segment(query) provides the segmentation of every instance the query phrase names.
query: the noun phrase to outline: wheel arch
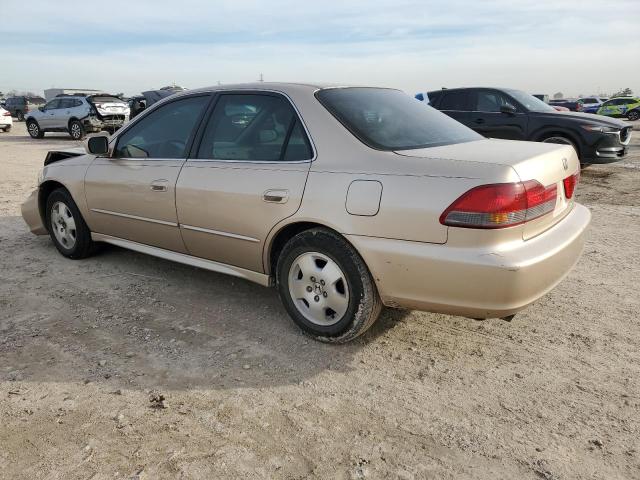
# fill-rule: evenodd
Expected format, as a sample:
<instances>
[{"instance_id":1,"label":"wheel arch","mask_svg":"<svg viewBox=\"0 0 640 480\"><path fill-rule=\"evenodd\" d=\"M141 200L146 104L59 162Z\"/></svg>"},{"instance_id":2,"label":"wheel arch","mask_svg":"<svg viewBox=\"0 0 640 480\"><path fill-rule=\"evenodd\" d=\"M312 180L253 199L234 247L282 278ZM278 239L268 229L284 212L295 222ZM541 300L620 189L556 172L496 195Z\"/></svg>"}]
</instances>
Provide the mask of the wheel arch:
<instances>
[{"instance_id":1,"label":"wheel arch","mask_svg":"<svg viewBox=\"0 0 640 480\"><path fill-rule=\"evenodd\" d=\"M572 141L577 151L578 159L581 155L581 140L579 134L570 130L557 129L553 128L547 128L537 133L534 137L535 141L540 142L547 138L554 136L559 136L567 138Z\"/></svg>"},{"instance_id":2,"label":"wheel arch","mask_svg":"<svg viewBox=\"0 0 640 480\"><path fill-rule=\"evenodd\" d=\"M56 190L61 188L66 190L71 195L70 190L63 184L56 180L48 180L39 185L38 200L38 208L40 216L42 220L43 224L48 231L49 229L46 220L45 210L47 199L52 192Z\"/></svg>"},{"instance_id":3,"label":"wheel arch","mask_svg":"<svg viewBox=\"0 0 640 480\"><path fill-rule=\"evenodd\" d=\"M339 236L356 250L365 263L364 258L353 243L349 241L347 237L334 228L326 224L321 223L315 220L303 220L301 219L290 223L274 228L275 232L269 236L265 247L264 264L265 274L272 275L275 270L275 266L280 253L287 242L296 235L304 231L316 228L320 228L331 231Z\"/></svg>"}]
</instances>

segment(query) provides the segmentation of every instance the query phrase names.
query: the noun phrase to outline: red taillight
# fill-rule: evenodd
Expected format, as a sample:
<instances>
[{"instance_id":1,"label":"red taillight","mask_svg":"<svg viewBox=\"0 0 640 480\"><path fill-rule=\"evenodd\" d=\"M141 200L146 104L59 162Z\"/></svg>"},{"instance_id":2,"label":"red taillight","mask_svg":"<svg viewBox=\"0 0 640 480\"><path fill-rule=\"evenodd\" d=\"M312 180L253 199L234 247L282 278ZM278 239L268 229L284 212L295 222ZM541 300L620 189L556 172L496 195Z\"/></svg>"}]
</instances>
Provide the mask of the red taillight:
<instances>
[{"instance_id":1,"label":"red taillight","mask_svg":"<svg viewBox=\"0 0 640 480\"><path fill-rule=\"evenodd\" d=\"M1 115L6 116L11 116L11 113L8 111L6 111Z\"/></svg>"},{"instance_id":2,"label":"red taillight","mask_svg":"<svg viewBox=\"0 0 640 480\"><path fill-rule=\"evenodd\" d=\"M444 225L468 228L479 228L483 229L502 228L518 225L537 218L554 210L556 204L557 194L556 183L546 187L534 180L523 182L483 185L473 188L461 196L444 211L440 218L440 223Z\"/></svg>"},{"instance_id":3,"label":"red taillight","mask_svg":"<svg viewBox=\"0 0 640 480\"><path fill-rule=\"evenodd\" d=\"M563 181L565 196L568 200L572 198L580 178L580 172L577 172L576 174L566 177Z\"/></svg>"}]
</instances>

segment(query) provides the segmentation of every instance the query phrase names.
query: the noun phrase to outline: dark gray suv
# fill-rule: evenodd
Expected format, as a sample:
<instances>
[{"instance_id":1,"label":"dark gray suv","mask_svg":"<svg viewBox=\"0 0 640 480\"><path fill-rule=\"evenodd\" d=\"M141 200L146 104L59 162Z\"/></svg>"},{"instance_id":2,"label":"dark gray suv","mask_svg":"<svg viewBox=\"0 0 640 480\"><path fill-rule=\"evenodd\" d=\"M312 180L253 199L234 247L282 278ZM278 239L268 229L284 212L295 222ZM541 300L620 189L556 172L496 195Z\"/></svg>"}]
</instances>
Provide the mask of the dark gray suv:
<instances>
[{"instance_id":1,"label":"dark gray suv","mask_svg":"<svg viewBox=\"0 0 640 480\"><path fill-rule=\"evenodd\" d=\"M23 121L28 113L34 110L36 110L46 102L44 98L35 96L15 96L7 98L4 108L10 112L12 116L17 118L19 121Z\"/></svg>"}]
</instances>

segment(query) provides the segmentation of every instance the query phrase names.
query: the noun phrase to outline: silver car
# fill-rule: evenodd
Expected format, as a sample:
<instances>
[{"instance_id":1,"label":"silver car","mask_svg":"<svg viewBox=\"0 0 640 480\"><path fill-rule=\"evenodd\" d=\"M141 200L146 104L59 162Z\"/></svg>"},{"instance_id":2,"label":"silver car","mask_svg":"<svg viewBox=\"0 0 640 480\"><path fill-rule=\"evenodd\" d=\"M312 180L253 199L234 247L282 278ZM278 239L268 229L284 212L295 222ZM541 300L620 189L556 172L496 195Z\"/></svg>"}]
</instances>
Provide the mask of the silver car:
<instances>
[{"instance_id":1,"label":"silver car","mask_svg":"<svg viewBox=\"0 0 640 480\"><path fill-rule=\"evenodd\" d=\"M32 138L43 138L45 132L68 132L74 140L79 140L87 133L105 130L113 133L123 125L129 118L130 113L128 104L117 97L105 94L87 96L79 95L65 95L56 97L42 107L30 111L26 119L27 130Z\"/></svg>"}]
</instances>

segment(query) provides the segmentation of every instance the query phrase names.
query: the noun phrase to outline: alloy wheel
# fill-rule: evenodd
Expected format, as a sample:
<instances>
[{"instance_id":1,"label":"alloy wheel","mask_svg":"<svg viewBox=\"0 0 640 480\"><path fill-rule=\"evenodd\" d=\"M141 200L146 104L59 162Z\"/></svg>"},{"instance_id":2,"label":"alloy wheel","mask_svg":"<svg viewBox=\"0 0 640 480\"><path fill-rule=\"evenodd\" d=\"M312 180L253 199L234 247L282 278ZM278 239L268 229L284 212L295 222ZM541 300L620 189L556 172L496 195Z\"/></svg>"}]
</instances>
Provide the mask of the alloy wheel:
<instances>
[{"instance_id":1,"label":"alloy wheel","mask_svg":"<svg viewBox=\"0 0 640 480\"><path fill-rule=\"evenodd\" d=\"M72 138L76 139L76 140L81 138L82 134L81 127L77 122L75 122L71 124L71 134Z\"/></svg>"},{"instance_id":2,"label":"alloy wheel","mask_svg":"<svg viewBox=\"0 0 640 480\"><path fill-rule=\"evenodd\" d=\"M28 131L31 136L35 138L36 137L39 135L39 127L37 123L33 122L32 122L28 124Z\"/></svg>"}]
</instances>

